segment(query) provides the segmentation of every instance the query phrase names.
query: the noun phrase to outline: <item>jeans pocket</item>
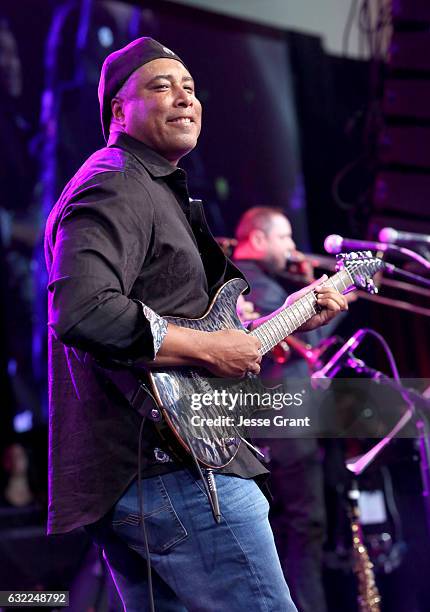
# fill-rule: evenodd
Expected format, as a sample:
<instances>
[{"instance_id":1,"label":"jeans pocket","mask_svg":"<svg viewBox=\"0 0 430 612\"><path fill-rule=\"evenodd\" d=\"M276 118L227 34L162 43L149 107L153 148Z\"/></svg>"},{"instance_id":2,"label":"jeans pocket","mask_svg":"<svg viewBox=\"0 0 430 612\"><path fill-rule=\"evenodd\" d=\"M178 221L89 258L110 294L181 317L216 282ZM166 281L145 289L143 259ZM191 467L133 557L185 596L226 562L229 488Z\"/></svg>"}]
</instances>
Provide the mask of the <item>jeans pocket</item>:
<instances>
[{"instance_id":1,"label":"jeans pocket","mask_svg":"<svg viewBox=\"0 0 430 612\"><path fill-rule=\"evenodd\" d=\"M178 516L161 477L157 476L142 480L144 518L148 540L149 552L159 554L166 552L187 537L187 531ZM138 508L138 496L137 483L135 481L113 508L112 527L115 533L125 541L129 547L141 553L145 554L144 536L141 518Z\"/></svg>"}]
</instances>

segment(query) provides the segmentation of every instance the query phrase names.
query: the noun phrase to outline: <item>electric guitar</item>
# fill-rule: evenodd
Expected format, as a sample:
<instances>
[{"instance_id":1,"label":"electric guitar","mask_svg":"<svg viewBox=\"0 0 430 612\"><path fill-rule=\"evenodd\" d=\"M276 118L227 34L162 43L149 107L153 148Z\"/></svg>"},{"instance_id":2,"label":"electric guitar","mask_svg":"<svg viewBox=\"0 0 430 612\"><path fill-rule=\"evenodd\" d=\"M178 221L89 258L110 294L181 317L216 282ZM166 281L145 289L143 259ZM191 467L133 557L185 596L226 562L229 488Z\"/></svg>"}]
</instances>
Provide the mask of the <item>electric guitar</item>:
<instances>
[{"instance_id":1,"label":"electric guitar","mask_svg":"<svg viewBox=\"0 0 430 612\"><path fill-rule=\"evenodd\" d=\"M224 402L219 402L222 391L220 384L226 389L226 381L217 379L204 368L186 367L159 368L149 370L149 379L153 395L164 419L182 445L203 465L210 468L219 468L228 464L235 456L241 443L245 441L241 430L234 423L234 415ZM166 320L178 326L209 332L225 329L244 329L236 313L236 303L239 296L247 287L243 279L234 279L225 283L218 291L205 314L197 319L166 317ZM261 354L264 355L318 312L316 292L310 292L249 333L261 341ZM337 273L322 284L330 285L339 292L344 294L356 288L364 289L372 293L378 292L372 280L373 275L384 267L384 262L369 251L338 255ZM238 382L242 389L248 382L253 393L265 389L254 375L248 374L245 379Z\"/></svg>"}]
</instances>

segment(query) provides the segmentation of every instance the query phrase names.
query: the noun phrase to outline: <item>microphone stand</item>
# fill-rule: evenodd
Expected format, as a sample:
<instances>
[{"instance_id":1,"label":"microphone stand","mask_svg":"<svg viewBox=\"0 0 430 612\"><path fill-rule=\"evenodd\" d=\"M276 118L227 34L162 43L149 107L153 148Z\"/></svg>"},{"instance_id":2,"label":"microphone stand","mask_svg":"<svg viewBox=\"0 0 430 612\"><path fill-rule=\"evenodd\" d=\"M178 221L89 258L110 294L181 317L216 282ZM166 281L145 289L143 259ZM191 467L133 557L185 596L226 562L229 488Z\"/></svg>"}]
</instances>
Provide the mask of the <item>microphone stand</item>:
<instances>
[{"instance_id":1,"label":"microphone stand","mask_svg":"<svg viewBox=\"0 0 430 612\"><path fill-rule=\"evenodd\" d=\"M414 419L419 443L420 465L422 484L422 492L426 514L428 532L430 536L430 431L426 416L430 415L430 401L414 389L404 387L400 382L387 376L381 372L367 366L361 359L349 360L349 367L353 367L357 372L365 374L378 384L382 384L400 393L409 407L390 432L367 452L346 462L346 468L356 476L362 474L367 468L400 431L405 427L407 423Z\"/></svg>"},{"instance_id":2,"label":"microphone stand","mask_svg":"<svg viewBox=\"0 0 430 612\"><path fill-rule=\"evenodd\" d=\"M386 244L386 250L391 250L403 254L403 255L412 259L423 265L426 269L430 269L430 261L421 255L417 253L411 249L404 247L399 247L398 245L390 244Z\"/></svg>"},{"instance_id":3,"label":"microphone stand","mask_svg":"<svg viewBox=\"0 0 430 612\"><path fill-rule=\"evenodd\" d=\"M396 274L409 280L418 283L427 287L430 287L430 279L426 278L422 276L397 267L390 263L384 262L384 270L391 275Z\"/></svg>"}]
</instances>

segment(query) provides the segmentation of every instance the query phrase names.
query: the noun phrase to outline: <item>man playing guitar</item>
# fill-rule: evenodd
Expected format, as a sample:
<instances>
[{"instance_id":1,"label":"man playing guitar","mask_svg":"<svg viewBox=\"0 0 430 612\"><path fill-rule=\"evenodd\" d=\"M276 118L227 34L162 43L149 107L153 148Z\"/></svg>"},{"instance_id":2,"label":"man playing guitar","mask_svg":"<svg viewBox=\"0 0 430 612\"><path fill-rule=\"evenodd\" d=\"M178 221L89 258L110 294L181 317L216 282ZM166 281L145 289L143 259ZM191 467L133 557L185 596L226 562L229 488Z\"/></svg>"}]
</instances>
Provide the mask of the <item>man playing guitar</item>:
<instances>
[{"instance_id":1,"label":"man playing guitar","mask_svg":"<svg viewBox=\"0 0 430 612\"><path fill-rule=\"evenodd\" d=\"M215 522L195 470L164 445L150 419L143 422L143 443L139 457L138 434L143 418L100 377L94 360L116 361L132 367L144 363L148 369L160 367L200 366L218 377L239 377L260 371L260 340L235 328L206 331L186 329L166 320L167 316L201 318L217 290L229 279L242 277L239 271L226 259L209 232L200 203L189 200L185 172L178 167L179 160L196 146L201 124L201 109L188 68L176 54L151 38L140 38L108 56L103 65L99 88L102 124L107 146L91 156L68 183L49 217L46 232L46 257L49 274L50 494L48 532L62 533L84 525L101 546L127 612L145 609L150 587L159 611L295 611L284 579L267 518L268 504L255 481L268 472L245 445L241 445L234 459L214 474L221 506L221 521ZM322 325L347 308L345 298L332 288L315 283L307 291L316 290L320 311L305 324L306 330ZM138 501L139 486L143 494L144 525ZM136 482L138 460L143 463L142 481ZM146 559L152 567L152 586L147 581Z\"/></svg>"}]
</instances>

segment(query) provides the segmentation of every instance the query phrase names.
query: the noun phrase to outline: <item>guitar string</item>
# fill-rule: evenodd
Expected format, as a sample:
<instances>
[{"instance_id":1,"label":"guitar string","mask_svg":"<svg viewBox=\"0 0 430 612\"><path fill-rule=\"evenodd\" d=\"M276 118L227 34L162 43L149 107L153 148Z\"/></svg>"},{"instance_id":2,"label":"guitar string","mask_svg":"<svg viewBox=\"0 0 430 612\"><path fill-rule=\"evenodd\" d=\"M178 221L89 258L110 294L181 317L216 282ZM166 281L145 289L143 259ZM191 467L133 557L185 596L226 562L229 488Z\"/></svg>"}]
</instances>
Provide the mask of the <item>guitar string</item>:
<instances>
[{"instance_id":1,"label":"guitar string","mask_svg":"<svg viewBox=\"0 0 430 612\"><path fill-rule=\"evenodd\" d=\"M294 317L300 315L300 306L304 306L304 301L307 300L315 315L317 311L309 301L314 292L307 294L300 300L286 309L282 311L272 319L263 324L264 328L260 330L259 334L256 333L260 328L255 329L255 334L259 338L262 343L260 351L263 355L279 343L279 334L282 335L286 326L288 336L292 333L302 324L309 319L305 316L303 321L298 324ZM329 279L323 284L331 284L334 289L339 290L335 283L335 278L342 282L344 289L348 287L344 280L344 275L347 274L352 284L355 284L352 275L361 267L367 264L357 261L352 263L349 267L341 270L335 275ZM294 324L292 328L289 328L290 316L293 318ZM279 329L281 319L286 325ZM260 336L266 332L268 338ZM305 309L306 315L310 314ZM288 318L288 323L286 320Z\"/></svg>"}]
</instances>

